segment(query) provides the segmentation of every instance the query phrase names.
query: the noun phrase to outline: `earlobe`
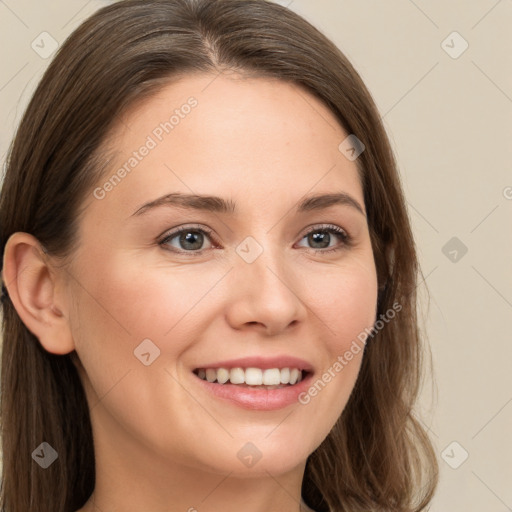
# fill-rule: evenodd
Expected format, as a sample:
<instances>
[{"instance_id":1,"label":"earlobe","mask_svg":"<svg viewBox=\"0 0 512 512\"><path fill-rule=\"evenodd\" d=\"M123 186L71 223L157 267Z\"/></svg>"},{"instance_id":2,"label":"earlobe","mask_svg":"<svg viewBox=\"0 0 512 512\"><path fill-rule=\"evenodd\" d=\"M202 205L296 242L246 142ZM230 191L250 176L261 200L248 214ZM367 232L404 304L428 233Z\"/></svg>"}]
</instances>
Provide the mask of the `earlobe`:
<instances>
[{"instance_id":1,"label":"earlobe","mask_svg":"<svg viewBox=\"0 0 512 512\"><path fill-rule=\"evenodd\" d=\"M16 232L8 240L5 248L3 266L2 277L10 299L20 318L25 325L39 340L42 346L49 352L57 354L66 354L75 349L68 320L65 312L66 308L65 297L62 292L63 288L57 285L62 277L51 265L51 257L47 255L38 240L28 233Z\"/></svg>"}]
</instances>

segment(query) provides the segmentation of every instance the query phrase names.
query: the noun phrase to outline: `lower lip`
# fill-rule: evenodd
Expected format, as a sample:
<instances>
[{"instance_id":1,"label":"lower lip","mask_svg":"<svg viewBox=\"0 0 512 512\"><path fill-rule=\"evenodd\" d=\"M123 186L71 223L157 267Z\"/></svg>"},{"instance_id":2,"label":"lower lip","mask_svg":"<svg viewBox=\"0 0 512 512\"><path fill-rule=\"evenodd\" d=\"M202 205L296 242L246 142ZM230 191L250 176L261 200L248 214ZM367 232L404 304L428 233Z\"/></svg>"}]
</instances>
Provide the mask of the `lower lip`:
<instances>
[{"instance_id":1,"label":"lower lip","mask_svg":"<svg viewBox=\"0 0 512 512\"><path fill-rule=\"evenodd\" d=\"M299 403L299 395L307 390L313 375L309 373L299 382L294 385L272 390L260 388L241 387L233 384L224 384L212 383L202 379L193 373L195 378L204 388L208 392L222 399L230 402L242 408L252 410L276 410L281 409L295 403Z\"/></svg>"}]
</instances>

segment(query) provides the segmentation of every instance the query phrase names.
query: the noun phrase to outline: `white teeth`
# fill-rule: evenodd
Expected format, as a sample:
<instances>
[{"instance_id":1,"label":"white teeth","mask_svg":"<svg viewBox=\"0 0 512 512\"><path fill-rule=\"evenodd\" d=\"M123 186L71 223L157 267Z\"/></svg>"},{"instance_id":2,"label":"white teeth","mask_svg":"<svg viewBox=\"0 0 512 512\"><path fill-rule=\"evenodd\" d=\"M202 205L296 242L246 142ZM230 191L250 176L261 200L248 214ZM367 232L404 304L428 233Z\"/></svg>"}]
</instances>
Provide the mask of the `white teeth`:
<instances>
[{"instance_id":1,"label":"white teeth","mask_svg":"<svg viewBox=\"0 0 512 512\"><path fill-rule=\"evenodd\" d=\"M279 369L275 368L273 369L265 369L263 372L263 384L272 386L273 385L278 385L281 383L280 380L280 375L281 373Z\"/></svg>"},{"instance_id":2,"label":"white teeth","mask_svg":"<svg viewBox=\"0 0 512 512\"><path fill-rule=\"evenodd\" d=\"M245 373L243 369L241 368L232 368L230 371L230 379L229 379L232 384L243 384L245 381Z\"/></svg>"},{"instance_id":3,"label":"white teeth","mask_svg":"<svg viewBox=\"0 0 512 512\"><path fill-rule=\"evenodd\" d=\"M234 384L244 384L252 386L267 386L267 389L274 389L282 387L286 385L294 385L302 380L302 371L297 368L285 368L281 369L275 368L261 370L263 369L251 367L244 369L240 367L230 369L222 368L216 368L198 369L197 373L198 377L209 382L217 382L221 384L229 383Z\"/></svg>"},{"instance_id":4,"label":"white teeth","mask_svg":"<svg viewBox=\"0 0 512 512\"><path fill-rule=\"evenodd\" d=\"M262 385L263 383L262 370L258 368L247 368L245 371L245 383L249 385Z\"/></svg>"},{"instance_id":5,"label":"white teeth","mask_svg":"<svg viewBox=\"0 0 512 512\"><path fill-rule=\"evenodd\" d=\"M223 384L228 381L230 377L230 371L224 368L219 368L217 371L217 381L222 384Z\"/></svg>"}]
</instances>

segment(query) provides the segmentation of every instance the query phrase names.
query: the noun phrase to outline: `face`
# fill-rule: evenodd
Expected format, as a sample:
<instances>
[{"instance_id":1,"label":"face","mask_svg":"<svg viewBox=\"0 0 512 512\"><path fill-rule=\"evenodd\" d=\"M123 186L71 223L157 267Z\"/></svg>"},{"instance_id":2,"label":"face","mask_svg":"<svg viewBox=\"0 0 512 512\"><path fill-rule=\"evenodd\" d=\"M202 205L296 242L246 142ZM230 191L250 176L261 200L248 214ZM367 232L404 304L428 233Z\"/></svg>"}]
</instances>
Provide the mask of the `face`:
<instances>
[{"instance_id":1,"label":"face","mask_svg":"<svg viewBox=\"0 0 512 512\"><path fill-rule=\"evenodd\" d=\"M202 74L183 77L125 114L108 142L114 156L109 169L86 200L86 207L80 221L79 246L66 270L71 329L89 403L96 443L121 453L128 444L157 459L208 472L235 472L242 476L268 471L274 474L300 466L328 434L345 407L356 380L364 351L354 351L354 340L376 320L377 280L361 185L355 161L348 160L337 148L347 135L327 107L305 91L287 83L261 78ZM205 381L198 370L221 367L235 380L240 368L305 370L300 383L275 389ZM242 374L249 379L284 377L286 373L250 371ZM306 200L315 196L339 194L336 200ZM185 195L216 196L217 200L186 199ZM256 465L244 461L262 455ZM223 380L223 372L206 372Z\"/></svg>"}]
</instances>

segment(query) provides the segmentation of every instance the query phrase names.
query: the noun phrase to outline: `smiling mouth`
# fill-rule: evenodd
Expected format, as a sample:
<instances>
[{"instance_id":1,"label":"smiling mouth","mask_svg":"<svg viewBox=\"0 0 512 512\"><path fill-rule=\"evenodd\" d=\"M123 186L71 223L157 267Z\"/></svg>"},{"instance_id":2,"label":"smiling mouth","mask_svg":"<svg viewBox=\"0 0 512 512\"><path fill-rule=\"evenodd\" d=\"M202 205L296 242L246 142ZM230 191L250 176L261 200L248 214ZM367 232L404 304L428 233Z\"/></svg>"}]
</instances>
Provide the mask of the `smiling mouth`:
<instances>
[{"instance_id":1,"label":"smiling mouth","mask_svg":"<svg viewBox=\"0 0 512 512\"><path fill-rule=\"evenodd\" d=\"M237 367L235 368L197 368L192 372L200 379L208 382L223 385L230 384L239 387L243 387L257 389L265 389L269 390L290 387L302 381L310 372L292 367L265 369L251 367L245 368Z\"/></svg>"}]
</instances>

